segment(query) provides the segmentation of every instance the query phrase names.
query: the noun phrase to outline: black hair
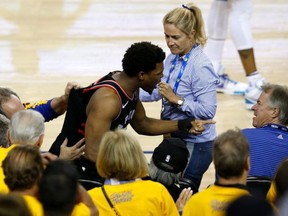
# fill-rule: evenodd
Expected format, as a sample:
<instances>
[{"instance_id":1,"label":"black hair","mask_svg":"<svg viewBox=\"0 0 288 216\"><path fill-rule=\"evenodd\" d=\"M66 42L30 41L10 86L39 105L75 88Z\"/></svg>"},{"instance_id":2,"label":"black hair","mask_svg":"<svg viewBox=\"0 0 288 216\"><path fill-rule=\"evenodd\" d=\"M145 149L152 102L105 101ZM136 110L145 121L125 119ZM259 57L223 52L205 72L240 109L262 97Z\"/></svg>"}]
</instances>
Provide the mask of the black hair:
<instances>
[{"instance_id":1,"label":"black hair","mask_svg":"<svg viewBox=\"0 0 288 216\"><path fill-rule=\"evenodd\" d=\"M47 166L39 183L39 198L43 206L45 213L49 213L52 215L58 213L68 214L72 212L76 201L77 194L78 174L77 170L75 166L71 161L67 161L59 159L50 162Z\"/></svg>"},{"instance_id":2,"label":"black hair","mask_svg":"<svg viewBox=\"0 0 288 216\"><path fill-rule=\"evenodd\" d=\"M155 69L156 68L156 64L159 63L163 62L165 58L165 52L160 47L149 42L138 42L133 44L127 49L123 59L122 62L123 71L129 76L132 77L137 75L140 71L147 72L148 72Z\"/></svg>"}]
</instances>

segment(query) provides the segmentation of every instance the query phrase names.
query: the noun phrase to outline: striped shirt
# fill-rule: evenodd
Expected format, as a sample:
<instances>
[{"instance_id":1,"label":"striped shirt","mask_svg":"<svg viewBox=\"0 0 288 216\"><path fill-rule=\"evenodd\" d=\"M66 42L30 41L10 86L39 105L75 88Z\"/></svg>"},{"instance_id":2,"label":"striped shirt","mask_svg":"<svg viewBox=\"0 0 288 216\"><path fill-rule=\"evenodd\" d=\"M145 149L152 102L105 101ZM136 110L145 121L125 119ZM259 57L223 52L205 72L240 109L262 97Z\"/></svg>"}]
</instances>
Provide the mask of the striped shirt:
<instances>
[{"instance_id":1,"label":"striped shirt","mask_svg":"<svg viewBox=\"0 0 288 216\"><path fill-rule=\"evenodd\" d=\"M288 127L275 124L268 124L264 126L259 128L242 129L242 131L248 140L250 144L250 156L251 168L248 176L263 176L272 178L276 172L278 166L282 160L288 158Z\"/></svg>"},{"instance_id":2,"label":"striped shirt","mask_svg":"<svg viewBox=\"0 0 288 216\"><path fill-rule=\"evenodd\" d=\"M218 80L218 76L214 70L211 62L203 51L200 45L193 47L189 53L182 57L170 54L165 61L162 82L168 82L173 89L177 81L178 76L187 55L189 54L189 58L182 74L176 93L185 100L182 106L178 107L164 101L164 110L162 113L162 118L172 120L176 120L188 118L203 119L213 119L216 113L217 105L217 96L216 91ZM197 136L180 131L173 133L173 137L178 137L183 139L187 142L194 143L200 143L214 140L216 136L216 129L214 124L205 125L205 130L202 134ZM140 90L140 98L143 102L156 101L163 99L159 93L157 87L150 95L142 90ZM172 71L170 68L174 66Z\"/></svg>"}]
</instances>

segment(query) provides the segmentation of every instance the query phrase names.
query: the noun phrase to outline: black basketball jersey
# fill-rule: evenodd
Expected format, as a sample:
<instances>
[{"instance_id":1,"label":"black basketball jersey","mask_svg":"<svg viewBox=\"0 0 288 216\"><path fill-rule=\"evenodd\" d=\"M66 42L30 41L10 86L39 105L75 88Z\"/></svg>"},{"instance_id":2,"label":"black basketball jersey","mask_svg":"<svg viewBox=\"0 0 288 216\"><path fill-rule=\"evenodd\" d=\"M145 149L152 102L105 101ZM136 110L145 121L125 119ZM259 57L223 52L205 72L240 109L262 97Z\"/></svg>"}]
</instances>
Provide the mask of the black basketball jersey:
<instances>
[{"instance_id":1,"label":"black basketball jersey","mask_svg":"<svg viewBox=\"0 0 288 216\"><path fill-rule=\"evenodd\" d=\"M98 89L103 87L107 87L113 89L118 96L121 101L121 107L119 107L120 112L118 116L112 121L110 130L114 130L118 128L126 128L130 122L135 112L138 97L136 93L130 98L122 88L112 77L113 74L120 71L114 71L116 72L111 72L96 82L91 84L87 87L75 90L76 89L72 89L69 96L68 105L63 126L61 132L56 139L52 145L49 151L54 154L59 155L60 150L60 146L63 142L66 136L68 139L68 146L72 146L85 136L85 126L87 118L86 112L86 108L89 101L94 92Z\"/></svg>"}]
</instances>

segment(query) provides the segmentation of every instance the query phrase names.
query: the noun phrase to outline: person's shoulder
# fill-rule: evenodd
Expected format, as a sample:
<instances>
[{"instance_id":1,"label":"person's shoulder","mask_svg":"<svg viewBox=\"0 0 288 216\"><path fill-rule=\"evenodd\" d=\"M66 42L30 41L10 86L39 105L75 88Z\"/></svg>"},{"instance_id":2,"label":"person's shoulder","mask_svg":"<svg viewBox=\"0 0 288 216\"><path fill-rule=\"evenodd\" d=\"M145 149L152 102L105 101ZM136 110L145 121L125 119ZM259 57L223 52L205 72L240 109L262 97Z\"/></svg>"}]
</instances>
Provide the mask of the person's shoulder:
<instances>
[{"instance_id":1,"label":"person's shoulder","mask_svg":"<svg viewBox=\"0 0 288 216\"><path fill-rule=\"evenodd\" d=\"M196 200L200 200L205 199L208 197L208 194L214 193L215 190L218 190L217 186L215 186L214 184L200 191L195 194L193 194L193 195L190 199L192 198Z\"/></svg>"},{"instance_id":2,"label":"person's shoulder","mask_svg":"<svg viewBox=\"0 0 288 216\"><path fill-rule=\"evenodd\" d=\"M17 145L14 144L10 146L5 148L6 147L0 147L0 158L3 158L4 159L10 150L11 150Z\"/></svg>"},{"instance_id":3,"label":"person's shoulder","mask_svg":"<svg viewBox=\"0 0 288 216\"><path fill-rule=\"evenodd\" d=\"M167 188L162 184L156 181L150 180L140 180L142 181L138 181L141 185L142 183L142 187L145 188L149 188L154 191L158 191L159 192L164 190L168 192Z\"/></svg>"},{"instance_id":4,"label":"person's shoulder","mask_svg":"<svg viewBox=\"0 0 288 216\"><path fill-rule=\"evenodd\" d=\"M137 182L141 182L141 184L151 185L156 187L160 187L158 186L163 187L164 187L162 184L156 181L151 180L153 179L146 178L144 179L143 179Z\"/></svg>"},{"instance_id":5,"label":"person's shoulder","mask_svg":"<svg viewBox=\"0 0 288 216\"><path fill-rule=\"evenodd\" d=\"M82 203L79 203L75 205L72 213L71 216L90 216L90 212L89 208L85 204L81 202Z\"/></svg>"},{"instance_id":6,"label":"person's shoulder","mask_svg":"<svg viewBox=\"0 0 288 216\"><path fill-rule=\"evenodd\" d=\"M265 125L265 126L257 128L248 128L242 129L242 133L247 137L251 136L260 138L265 138L265 135L269 135L273 130L274 129L269 126ZM261 133L262 135L262 136L260 135Z\"/></svg>"},{"instance_id":7,"label":"person's shoulder","mask_svg":"<svg viewBox=\"0 0 288 216\"><path fill-rule=\"evenodd\" d=\"M168 64L172 63L172 62L175 58L177 56L171 53L169 54L168 55L165 60L165 63L170 63Z\"/></svg>"},{"instance_id":8,"label":"person's shoulder","mask_svg":"<svg viewBox=\"0 0 288 216\"><path fill-rule=\"evenodd\" d=\"M199 45L197 46L193 49L191 53L192 57L191 59L190 57L191 60L196 61L200 61L200 60L205 62L206 61L210 62L210 60L206 53L204 52L202 47Z\"/></svg>"},{"instance_id":9,"label":"person's shoulder","mask_svg":"<svg viewBox=\"0 0 288 216\"><path fill-rule=\"evenodd\" d=\"M23 197L25 200L27 204L33 215L44 215L43 213L43 209L41 204L39 200L36 197L28 195L23 195Z\"/></svg>"},{"instance_id":10,"label":"person's shoulder","mask_svg":"<svg viewBox=\"0 0 288 216\"><path fill-rule=\"evenodd\" d=\"M30 203L30 202L34 204L35 203L36 204L40 204L39 200L35 197L30 195L24 194L23 197L26 201Z\"/></svg>"},{"instance_id":11,"label":"person's shoulder","mask_svg":"<svg viewBox=\"0 0 288 216\"><path fill-rule=\"evenodd\" d=\"M112 103L116 103L114 107L118 107L118 103L120 103L119 91L114 87L111 85L101 85L98 89L93 92L89 100L90 101L94 102L99 105L103 105ZM101 103L98 102L101 101Z\"/></svg>"},{"instance_id":12,"label":"person's shoulder","mask_svg":"<svg viewBox=\"0 0 288 216\"><path fill-rule=\"evenodd\" d=\"M8 151L9 147L0 147L0 156L1 158L2 154L6 154Z\"/></svg>"},{"instance_id":13,"label":"person's shoulder","mask_svg":"<svg viewBox=\"0 0 288 216\"><path fill-rule=\"evenodd\" d=\"M254 131L256 131L257 128L245 128L243 129L242 130L243 133Z\"/></svg>"},{"instance_id":14,"label":"person's shoulder","mask_svg":"<svg viewBox=\"0 0 288 216\"><path fill-rule=\"evenodd\" d=\"M91 195L92 194L96 194L100 192L101 191L101 187L96 187L94 188L93 188L87 191L89 195L90 194Z\"/></svg>"},{"instance_id":15,"label":"person's shoulder","mask_svg":"<svg viewBox=\"0 0 288 216\"><path fill-rule=\"evenodd\" d=\"M208 204L206 202L209 198L207 197L211 197L207 194L207 190L209 189L204 189L204 190L192 195L188 201L187 202L184 208L185 211L185 207L191 208L195 210L197 208L201 208L199 209L203 208L201 206Z\"/></svg>"}]
</instances>

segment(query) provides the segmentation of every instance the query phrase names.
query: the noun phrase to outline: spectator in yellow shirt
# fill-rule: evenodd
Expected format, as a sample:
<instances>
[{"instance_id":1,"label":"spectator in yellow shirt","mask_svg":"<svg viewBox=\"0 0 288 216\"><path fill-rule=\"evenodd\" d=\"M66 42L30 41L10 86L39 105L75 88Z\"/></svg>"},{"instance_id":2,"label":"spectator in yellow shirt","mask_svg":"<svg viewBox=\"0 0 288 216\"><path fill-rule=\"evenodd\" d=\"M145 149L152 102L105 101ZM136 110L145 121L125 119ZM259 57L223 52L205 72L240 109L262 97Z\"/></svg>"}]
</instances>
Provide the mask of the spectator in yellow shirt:
<instances>
[{"instance_id":1,"label":"spectator in yellow shirt","mask_svg":"<svg viewBox=\"0 0 288 216\"><path fill-rule=\"evenodd\" d=\"M99 173L105 179L104 186L95 188L90 190L89 193L97 207L100 215L139 215L143 216L154 215L170 216L179 215L177 208L172 198L166 188L160 183L149 180L140 179L148 175L148 164L140 145L136 138L133 137L123 130L118 130L114 131L110 131L105 133L101 141L97 158L96 166Z\"/></svg>"},{"instance_id":2,"label":"spectator in yellow shirt","mask_svg":"<svg viewBox=\"0 0 288 216\"><path fill-rule=\"evenodd\" d=\"M235 199L241 196L249 194L246 188L246 181L250 166L250 149L249 144L246 138L240 130L236 129L237 130L228 130L217 137L214 143L213 150L213 161L218 179L215 184L204 190L192 196L185 205L183 211L183 216L187 216L191 215L196 216L224 216L226 207Z\"/></svg>"}]
</instances>

